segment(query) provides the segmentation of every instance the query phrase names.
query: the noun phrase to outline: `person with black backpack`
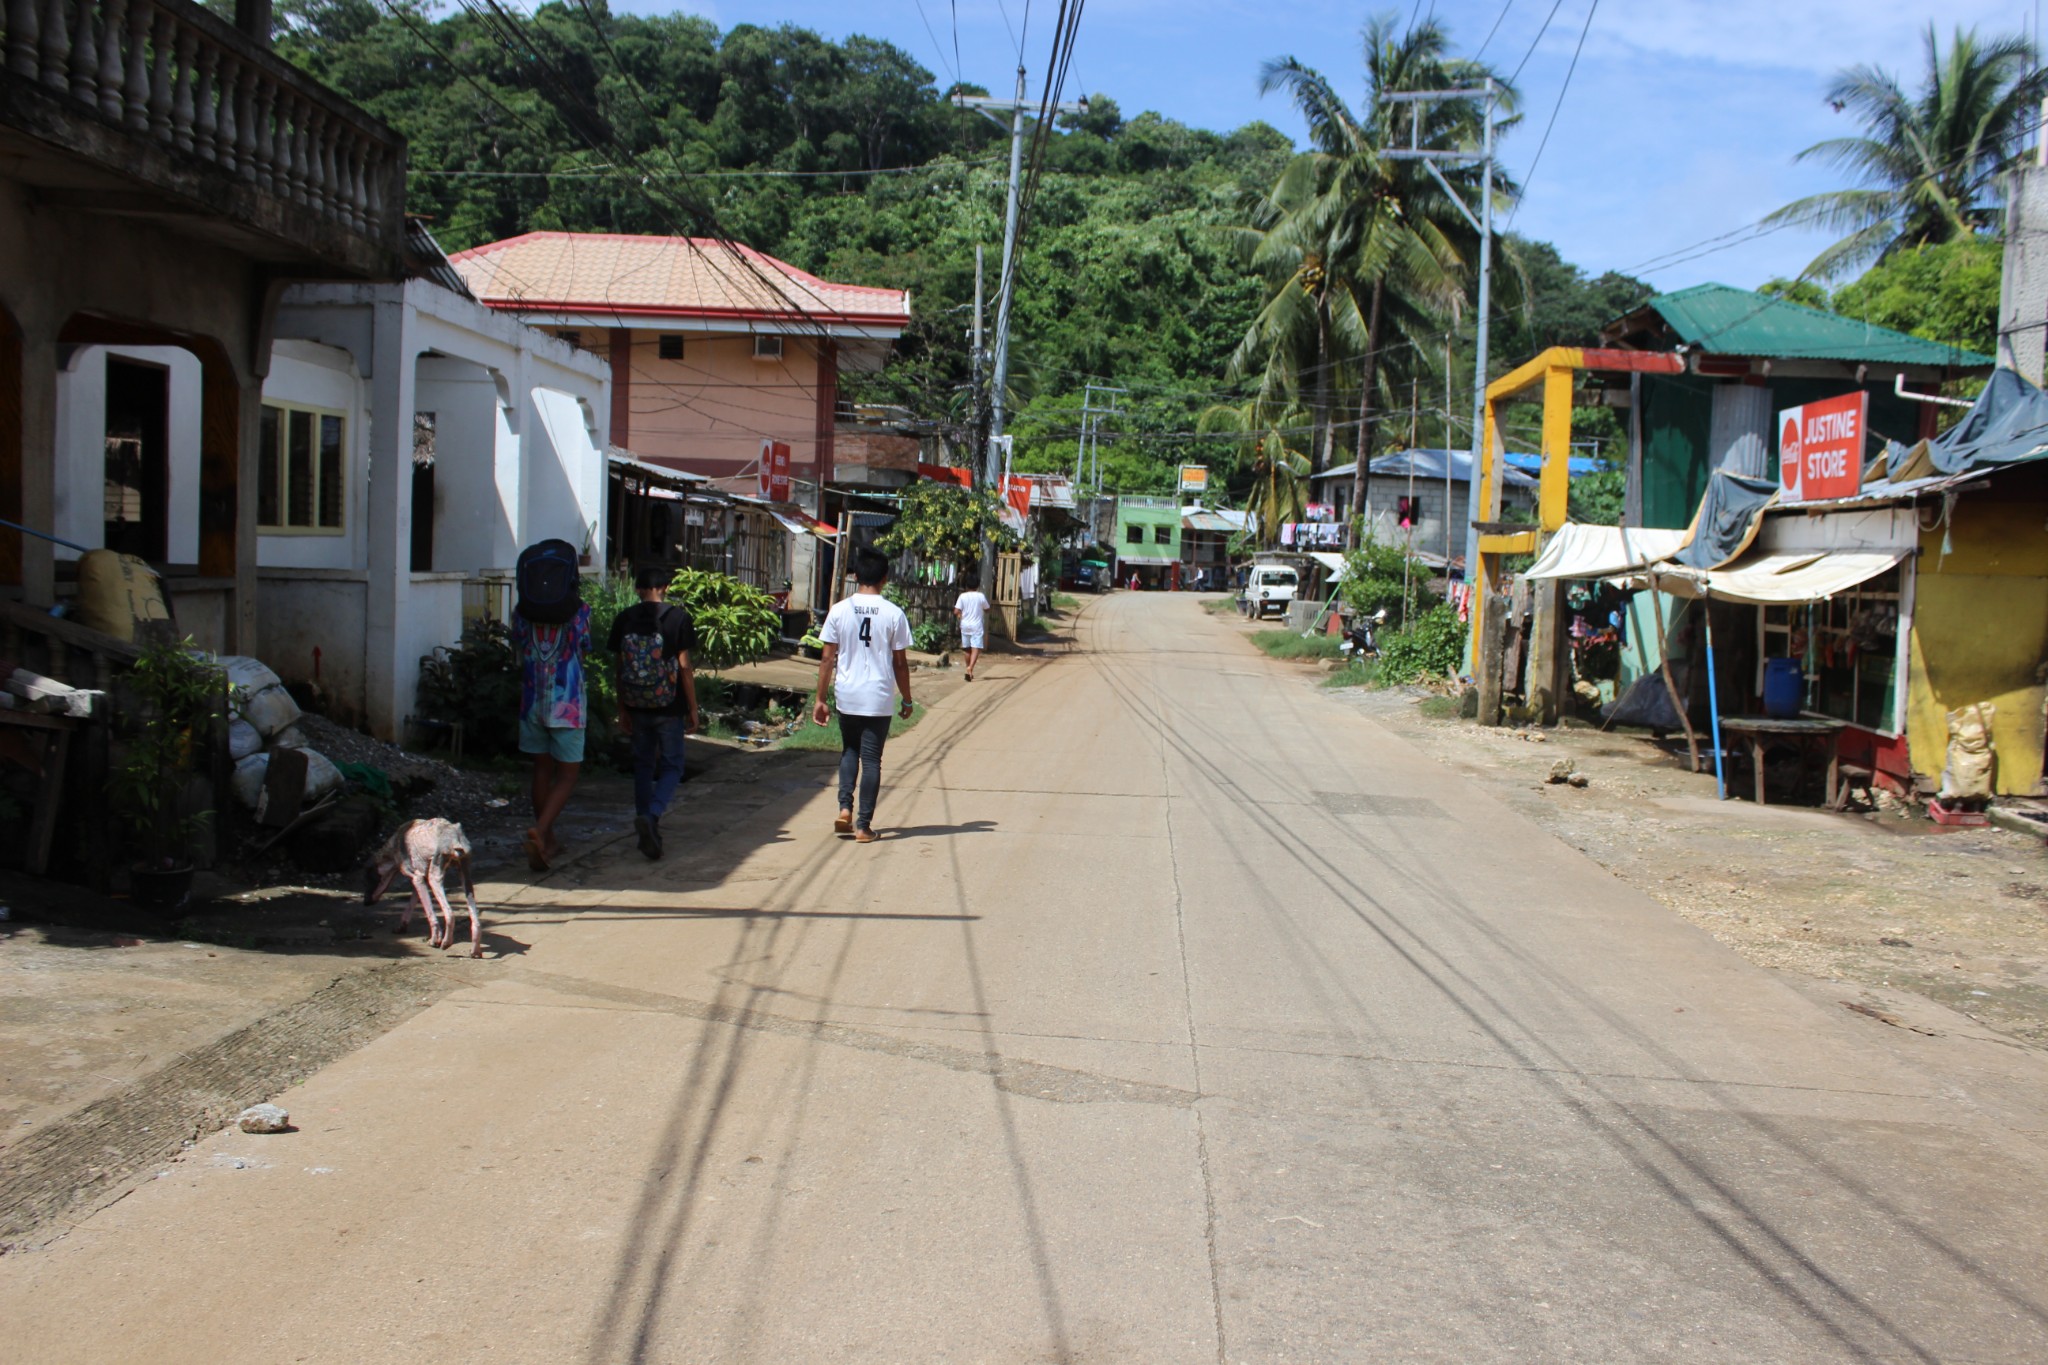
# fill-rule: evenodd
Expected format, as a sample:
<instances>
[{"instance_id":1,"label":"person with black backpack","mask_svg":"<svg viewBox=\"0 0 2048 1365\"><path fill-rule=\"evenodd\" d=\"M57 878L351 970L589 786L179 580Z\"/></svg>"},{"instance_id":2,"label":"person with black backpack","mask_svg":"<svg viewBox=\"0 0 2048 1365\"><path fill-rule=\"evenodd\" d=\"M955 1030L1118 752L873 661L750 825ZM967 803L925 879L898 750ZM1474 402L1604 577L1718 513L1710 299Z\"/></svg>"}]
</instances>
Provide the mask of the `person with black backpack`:
<instances>
[{"instance_id":1,"label":"person with black backpack","mask_svg":"<svg viewBox=\"0 0 2048 1365\"><path fill-rule=\"evenodd\" d=\"M635 784L635 829L640 851L651 860L663 855L660 823L684 774L685 735L697 729L699 720L690 653L696 646L694 623L687 609L664 601L671 574L666 568L650 567L639 570L634 583L641 601L619 612L610 631L609 648L616 655L620 727L631 737Z\"/></svg>"},{"instance_id":2,"label":"person with black backpack","mask_svg":"<svg viewBox=\"0 0 2048 1365\"><path fill-rule=\"evenodd\" d=\"M547 540L528 547L518 557L515 580L518 598L509 623L511 640L522 673L518 743L520 751L533 759L532 794L535 821L522 840L531 869L546 872L561 850L553 830L578 781L585 750L586 720L585 657L591 649L591 610L582 600L576 548L564 540Z\"/></svg>"}]
</instances>

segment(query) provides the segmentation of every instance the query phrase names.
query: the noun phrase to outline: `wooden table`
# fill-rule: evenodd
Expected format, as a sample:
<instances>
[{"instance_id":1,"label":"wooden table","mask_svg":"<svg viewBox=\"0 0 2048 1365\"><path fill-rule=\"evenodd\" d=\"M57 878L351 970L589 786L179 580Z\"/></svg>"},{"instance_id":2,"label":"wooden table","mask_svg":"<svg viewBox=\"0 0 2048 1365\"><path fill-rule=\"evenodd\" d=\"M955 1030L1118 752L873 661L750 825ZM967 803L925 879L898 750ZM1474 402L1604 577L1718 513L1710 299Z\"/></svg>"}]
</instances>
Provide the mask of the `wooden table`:
<instances>
[{"instance_id":1,"label":"wooden table","mask_svg":"<svg viewBox=\"0 0 2048 1365\"><path fill-rule=\"evenodd\" d=\"M40 778L40 789L29 828L25 864L27 871L38 876L46 872L61 802L71 736L84 722L70 717L29 712L0 707L0 735L0 759L24 768Z\"/></svg>"},{"instance_id":2,"label":"wooden table","mask_svg":"<svg viewBox=\"0 0 2048 1365\"><path fill-rule=\"evenodd\" d=\"M1846 727L1844 722L1822 718L1724 717L1720 723L1723 730L1748 742L1755 776L1755 800L1759 806L1766 804L1765 753L1772 745L1784 745L1802 750L1817 748L1823 752L1826 760L1824 805L1829 809L1836 809L1840 800L1839 785L1839 736Z\"/></svg>"}]
</instances>

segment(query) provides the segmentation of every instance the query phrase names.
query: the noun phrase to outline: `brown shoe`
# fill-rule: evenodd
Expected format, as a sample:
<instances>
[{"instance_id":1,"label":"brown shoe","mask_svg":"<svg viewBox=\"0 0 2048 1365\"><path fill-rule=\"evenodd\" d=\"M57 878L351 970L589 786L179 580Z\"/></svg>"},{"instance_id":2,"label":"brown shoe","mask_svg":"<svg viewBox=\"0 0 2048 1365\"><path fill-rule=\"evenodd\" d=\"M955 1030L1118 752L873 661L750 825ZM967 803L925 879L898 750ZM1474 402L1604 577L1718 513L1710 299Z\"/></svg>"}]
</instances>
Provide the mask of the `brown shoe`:
<instances>
[{"instance_id":1,"label":"brown shoe","mask_svg":"<svg viewBox=\"0 0 2048 1365\"><path fill-rule=\"evenodd\" d=\"M879 835L869 827L862 827L855 832L854 841L859 844L866 844L878 841Z\"/></svg>"},{"instance_id":2,"label":"brown shoe","mask_svg":"<svg viewBox=\"0 0 2048 1365\"><path fill-rule=\"evenodd\" d=\"M834 834L844 835L853 832L853 813L849 810L841 810L836 816L833 823Z\"/></svg>"}]
</instances>

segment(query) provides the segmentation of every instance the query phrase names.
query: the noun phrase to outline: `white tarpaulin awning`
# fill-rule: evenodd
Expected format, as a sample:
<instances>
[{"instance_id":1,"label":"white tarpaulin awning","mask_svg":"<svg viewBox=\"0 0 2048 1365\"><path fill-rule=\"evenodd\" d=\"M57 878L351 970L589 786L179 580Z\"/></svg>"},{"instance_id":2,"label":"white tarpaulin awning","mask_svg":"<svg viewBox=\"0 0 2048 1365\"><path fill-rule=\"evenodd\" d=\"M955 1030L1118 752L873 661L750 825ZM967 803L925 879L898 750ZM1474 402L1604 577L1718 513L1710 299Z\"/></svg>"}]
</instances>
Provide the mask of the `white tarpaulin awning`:
<instances>
[{"instance_id":1,"label":"white tarpaulin awning","mask_svg":"<svg viewBox=\"0 0 2048 1365\"><path fill-rule=\"evenodd\" d=\"M1654 587L1682 598L1703 597L1760 605L1804 603L1824 599L1872 579L1896 566L1910 552L1901 550L1866 551L1753 551L1729 565L1708 572L1669 564L1658 565L1650 574Z\"/></svg>"},{"instance_id":2,"label":"white tarpaulin awning","mask_svg":"<svg viewBox=\"0 0 2048 1365\"><path fill-rule=\"evenodd\" d=\"M1343 555L1326 551L1308 551L1307 556L1329 571L1331 575L1327 582L1332 585L1343 582L1345 574L1345 560Z\"/></svg>"},{"instance_id":3,"label":"white tarpaulin awning","mask_svg":"<svg viewBox=\"0 0 2048 1365\"><path fill-rule=\"evenodd\" d=\"M1524 575L1530 579L1594 580L1637 571L1676 552L1687 534L1683 529L1632 528L1568 523L1549 536L1536 562Z\"/></svg>"}]
</instances>

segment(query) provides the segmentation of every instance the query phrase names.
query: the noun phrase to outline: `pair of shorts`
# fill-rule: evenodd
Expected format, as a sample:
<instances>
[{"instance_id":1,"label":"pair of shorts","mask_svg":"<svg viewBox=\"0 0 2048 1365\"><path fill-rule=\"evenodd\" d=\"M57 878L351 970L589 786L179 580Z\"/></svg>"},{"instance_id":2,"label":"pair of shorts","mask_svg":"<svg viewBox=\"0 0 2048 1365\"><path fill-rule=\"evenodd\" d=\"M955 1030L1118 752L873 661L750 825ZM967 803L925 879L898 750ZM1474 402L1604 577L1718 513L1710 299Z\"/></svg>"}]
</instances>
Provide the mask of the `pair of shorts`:
<instances>
[{"instance_id":1,"label":"pair of shorts","mask_svg":"<svg viewBox=\"0 0 2048 1365\"><path fill-rule=\"evenodd\" d=\"M979 650L984 648L985 636L985 631L970 631L962 630L961 635L963 649Z\"/></svg>"},{"instance_id":2,"label":"pair of shorts","mask_svg":"<svg viewBox=\"0 0 2048 1365\"><path fill-rule=\"evenodd\" d=\"M578 727L545 727L527 717L519 722L518 745L522 753L536 756L545 754L562 763L582 763L585 752L585 729Z\"/></svg>"}]
</instances>

